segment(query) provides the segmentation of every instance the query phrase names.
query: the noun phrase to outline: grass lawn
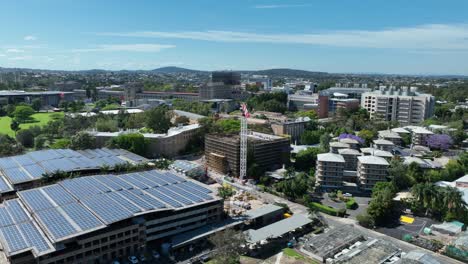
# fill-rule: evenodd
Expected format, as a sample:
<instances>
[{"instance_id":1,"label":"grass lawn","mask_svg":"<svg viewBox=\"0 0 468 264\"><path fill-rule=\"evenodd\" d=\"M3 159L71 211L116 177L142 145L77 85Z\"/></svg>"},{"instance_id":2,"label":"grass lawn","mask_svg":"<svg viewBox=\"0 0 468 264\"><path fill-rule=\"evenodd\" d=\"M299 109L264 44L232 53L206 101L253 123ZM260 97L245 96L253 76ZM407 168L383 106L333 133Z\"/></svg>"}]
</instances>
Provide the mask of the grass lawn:
<instances>
[{"instance_id":1,"label":"grass lawn","mask_svg":"<svg viewBox=\"0 0 468 264\"><path fill-rule=\"evenodd\" d=\"M319 263L309 258L304 256L296 251L296 250L290 248L286 248L284 249L283 250L283 254L291 258L293 258L296 260L301 260L305 262L303 263L309 263L314 264Z\"/></svg>"},{"instance_id":2,"label":"grass lawn","mask_svg":"<svg viewBox=\"0 0 468 264\"><path fill-rule=\"evenodd\" d=\"M36 122L21 124L20 123L20 128L28 128L35 125L42 126L43 126L52 120L52 116L57 114L63 117L64 114L61 112L57 113L37 113L32 115L32 117ZM14 131L11 130L10 126L11 122L11 118L7 116L0 118L0 133L5 134L7 134L13 137L15 136Z\"/></svg>"}]
</instances>

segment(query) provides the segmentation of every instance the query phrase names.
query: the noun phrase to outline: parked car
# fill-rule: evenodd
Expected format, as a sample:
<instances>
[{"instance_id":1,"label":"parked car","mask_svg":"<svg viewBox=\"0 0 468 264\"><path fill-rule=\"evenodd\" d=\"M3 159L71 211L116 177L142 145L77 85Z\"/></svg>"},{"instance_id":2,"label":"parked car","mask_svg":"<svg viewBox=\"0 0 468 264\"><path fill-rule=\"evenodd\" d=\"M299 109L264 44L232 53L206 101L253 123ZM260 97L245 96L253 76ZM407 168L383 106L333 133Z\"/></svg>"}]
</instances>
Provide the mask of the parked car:
<instances>
[{"instance_id":1,"label":"parked car","mask_svg":"<svg viewBox=\"0 0 468 264\"><path fill-rule=\"evenodd\" d=\"M128 259L132 264L136 264L139 263L138 258L135 256L129 256Z\"/></svg>"},{"instance_id":2,"label":"parked car","mask_svg":"<svg viewBox=\"0 0 468 264\"><path fill-rule=\"evenodd\" d=\"M155 250L153 250L152 253L153 258L155 259L159 259L160 258L160 254Z\"/></svg>"}]
</instances>

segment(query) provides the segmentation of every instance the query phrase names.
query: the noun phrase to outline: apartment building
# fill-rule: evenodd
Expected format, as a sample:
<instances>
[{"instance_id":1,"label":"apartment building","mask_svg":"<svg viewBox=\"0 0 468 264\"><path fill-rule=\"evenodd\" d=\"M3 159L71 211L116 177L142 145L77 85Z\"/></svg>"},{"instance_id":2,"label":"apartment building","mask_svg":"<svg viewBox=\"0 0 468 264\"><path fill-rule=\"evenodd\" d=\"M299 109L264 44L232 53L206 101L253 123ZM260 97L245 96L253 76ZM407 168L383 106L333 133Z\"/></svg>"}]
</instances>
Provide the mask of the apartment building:
<instances>
[{"instance_id":1,"label":"apartment building","mask_svg":"<svg viewBox=\"0 0 468 264\"><path fill-rule=\"evenodd\" d=\"M205 155L207 166L212 169L220 173L227 174L238 177L240 168L240 140L239 135L228 135L212 134L205 137ZM288 164L290 157L290 139L283 137L267 134L255 132L249 132L248 139L248 150L254 161L259 166L269 170L279 169L284 164Z\"/></svg>"},{"instance_id":2,"label":"apartment building","mask_svg":"<svg viewBox=\"0 0 468 264\"><path fill-rule=\"evenodd\" d=\"M390 164L384 158L375 156L359 156L358 159L357 167L358 187L363 191L371 191L374 186L377 182L385 181L388 174L387 170Z\"/></svg>"},{"instance_id":3,"label":"apartment building","mask_svg":"<svg viewBox=\"0 0 468 264\"><path fill-rule=\"evenodd\" d=\"M326 153L317 155L316 171L315 173L317 181L321 188L325 188L338 189L343 186L343 173L344 167L346 162L342 155L331 153Z\"/></svg>"},{"instance_id":4,"label":"apartment building","mask_svg":"<svg viewBox=\"0 0 468 264\"><path fill-rule=\"evenodd\" d=\"M383 131L378 131L378 134L379 138L390 141L395 145L397 146L401 146L403 142L402 139L402 137L396 132L394 132L390 130L381 130Z\"/></svg>"},{"instance_id":5,"label":"apartment building","mask_svg":"<svg viewBox=\"0 0 468 264\"><path fill-rule=\"evenodd\" d=\"M384 139L375 139L377 140L373 140L373 142L375 146L376 149L387 151L392 151L395 146L395 144L391 141Z\"/></svg>"},{"instance_id":6,"label":"apartment building","mask_svg":"<svg viewBox=\"0 0 468 264\"><path fill-rule=\"evenodd\" d=\"M401 125L407 125L418 124L432 116L434 112L435 98L431 95L417 92L417 88L413 87L409 88L404 86L398 89L393 86L387 87L382 85L379 89L371 92L362 93L361 107L366 109L370 114L371 118L379 118L388 121L397 121Z\"/></svg>"},{"instance_id":7,"label":"apartment building","mask_svg":"<svg viewBox=\"0 0 468 264\"><path fill-rule=\"evenodd\" d=\"M363 154L358 151L359 150L353 149L339 149L338 152L343 157L345 161L344 170L355 171L356 171L357 167L357 158Z\"/></svg>"},{"instance_id":8,"label":"apartment building","mask_svg":"<svg viewBox=\"0 0 468 264\"><path fill-rule=\"evenodd\" d=\"M423 127L415 126L407 126L405 128L411 131L412 135L412 144L415 145L420 145L425 146L427 145L426 141L428 136L434 134L433 132Z\"/></svg>"},{"instance_id":9,"label":"apartment building","mask_svg":"<svg viewBox=\"0 0 468 264\"><path fill-rule=\"evenodd\" d=\"M330 151L331 152L335 154L338 154L338 150L341 149L347 149L351 147L349 144L341 142L338 142L334 141L336 142L331 142L329 143Z\"/></svg>"},{"instance_id":10,"label":"apartment building","mask_svg":"<svg viewBox=\"0 0 468 264\"><path fill-rule=\"evenodd\" d=\"M3 249L0 253L0 259L13 264L35 263L46 264L73 263L79 264L90 263L110 263L118 258L138 254L151 242L153 246L169 244L173 236L220 221L223 209L222 201L206 186L182 176L165 171L154 170L120 175L98 175L64 180L55 184L20 192L17 199L8 200L0 204L0 243Z\"/></svg>"}]
</instances>

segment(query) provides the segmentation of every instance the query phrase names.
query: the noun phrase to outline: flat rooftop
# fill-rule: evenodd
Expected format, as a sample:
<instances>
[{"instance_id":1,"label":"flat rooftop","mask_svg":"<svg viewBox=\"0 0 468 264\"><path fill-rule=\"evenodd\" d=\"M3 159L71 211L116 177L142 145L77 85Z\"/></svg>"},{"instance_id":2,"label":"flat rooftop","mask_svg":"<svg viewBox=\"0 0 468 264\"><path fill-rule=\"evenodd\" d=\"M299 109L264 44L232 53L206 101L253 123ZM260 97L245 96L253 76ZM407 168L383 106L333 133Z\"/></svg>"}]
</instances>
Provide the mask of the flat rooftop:
<instances>
[{"instance_id":1,"label":"flat rooftop","mask_svg":"<svg viewBox=\"0 0 468 264\"><path fill-rule=\"evenodd\" d=\"M55 243L105 228L110 224L137 216L164 210L179 210L218 200L213 195L212 191L204 185L189 179L166 171L152 170L153 171L137 172L119 175L100 175L68 179L52 185L19 192L17 199L8 200L0 204L0 241L7 256L15 255L25 251L32 250L34 255L38 256L55 251Z\"/></svg>"},{"instance_id":2,"label":"flat rooftop","mask_svg":"<svg viewBox=\"0 0 468 264\"><path fill-rule=\"evenodd\" d=\"M332 263L341 264L351 264L374 263L382 263L387 260L401 252L395 245L378 239L374 239L365 242L348 252L344 254Z\"/></svg>"},{"instance_id":3,"label":"flat rooftop","mask_svg":"<svg viewBox=\"0 0 468 264\"><path fill-rule=\"evenodd\" d=\"M248 211L246 214L249 219L254 219L267 215L271 213L282 211L285 210L281 207L273 204L268 204L256 209Z\"/></svg>"},{"instance_id":4,"label":"flat rooftop","mask_svg":"<svg viewBox=\"0 0 468 264\"><path fill-rule=\"evenodd\" d=\"M294 214L293 216L256 230L247 230L248 238L248 242L253 243L257 243L261 241L279 237L290 232L302 227L308 224L312 223L312 221L308 216L300 214Z\"/></svg>"}]
</instances>

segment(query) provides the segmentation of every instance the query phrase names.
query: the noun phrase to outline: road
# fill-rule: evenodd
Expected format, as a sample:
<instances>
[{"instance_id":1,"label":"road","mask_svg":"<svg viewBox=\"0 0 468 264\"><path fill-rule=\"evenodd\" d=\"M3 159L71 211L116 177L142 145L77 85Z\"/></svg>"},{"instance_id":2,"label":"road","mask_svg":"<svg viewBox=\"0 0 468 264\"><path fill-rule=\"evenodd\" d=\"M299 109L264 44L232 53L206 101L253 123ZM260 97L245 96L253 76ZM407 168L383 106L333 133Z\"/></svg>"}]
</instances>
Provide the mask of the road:
<instances>
[{"instance_id":1,"label":"road","mask_svg":"<svg viewBox=\"0 0 468 264\"><path fill-rule=\"evenodd\" d=\"M353 219L336 217L321 213L319 213L328 225L329 227L334 228L345 225L352 224L358 230L367 236L380 239L391 242L401 249L404 252L408 252L414 250L419 250L430 254L437 258L441 263L454 264L463 264L461 262L443 255L436 253L406 242L361 226ZM308 214L308 208L305 206L265 192L260 192L249 186L236 183L228 183L235 187L235 188L250 192L265 202L269 203L273 203L275 202L287 204L290 209L293 213Z\"/></svg>"}]
</instances>

